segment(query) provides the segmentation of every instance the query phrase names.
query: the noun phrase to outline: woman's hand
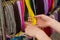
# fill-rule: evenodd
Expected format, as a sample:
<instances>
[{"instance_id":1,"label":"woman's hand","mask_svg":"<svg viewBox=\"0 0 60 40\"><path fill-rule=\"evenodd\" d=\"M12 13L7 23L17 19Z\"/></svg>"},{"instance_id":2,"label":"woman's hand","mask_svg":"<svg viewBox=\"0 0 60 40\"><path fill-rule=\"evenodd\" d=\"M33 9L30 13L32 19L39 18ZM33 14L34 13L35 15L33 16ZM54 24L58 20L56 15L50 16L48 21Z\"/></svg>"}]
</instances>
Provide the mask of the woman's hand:
<instances>
[{"instance_id":1,"label":"woman's hand","mask_svg":"<svg viewBox=\"0 0 60 40\"><path fill-rule=\"evenodd\" d=\"M39 40L51 40L45 33L44 31L37 27L32 25L31 24L26 22L25 24L26 26L25 33L30 36L35 37Z\"/></svg>"},{"instance_id":2,"label":"woman's hand","mask_svg":"<svg viewBox=\"0 0 60 40\"><path fill-rule=\"evenodd\" d=\"M36 25L39 27L47 27L52 25L53 23L54 25L54 21L57 21L45 15L37 15L35 16L36 20ZM28 20L29 23L30 21L30 24L32 19L29 17Z\"/></svg>"},{"instance_id":3,"label":"woman's hand","mask_svg":"<svg viewBox=\"0 0 60 40\"><path fill-rule=\"evenodd\" d=\"M45 15L39 15L35 16L37 24L37 26L42 27L47 27L52 25L53 24L54 24L55 19L53 19Z\"/></svg>"},{"instance_id":4,"label":"woman's hand","mask_svg":"<svg viewBox=\"0 0 60 40\"><path fill-rule=\"evenodd\" d=\"M26 27L25 30L25 31L27 35L35 37L37 33L37 31L41 30L35 26L34 26L27 22L25 22Z\"/></svg>"},{"instance_id":5,"label":"woman's hand","mask_svg":"<svg viewBox=\"0 0 60 40\"><path fill-rule=\"evenodd\" d=\"M35 16L35 17L37 21L37 26L40 27L48 27L48 26L60 33L60 23L54 19L51 18L45 15L39 15Z\"/></svg>"}]
</instances>

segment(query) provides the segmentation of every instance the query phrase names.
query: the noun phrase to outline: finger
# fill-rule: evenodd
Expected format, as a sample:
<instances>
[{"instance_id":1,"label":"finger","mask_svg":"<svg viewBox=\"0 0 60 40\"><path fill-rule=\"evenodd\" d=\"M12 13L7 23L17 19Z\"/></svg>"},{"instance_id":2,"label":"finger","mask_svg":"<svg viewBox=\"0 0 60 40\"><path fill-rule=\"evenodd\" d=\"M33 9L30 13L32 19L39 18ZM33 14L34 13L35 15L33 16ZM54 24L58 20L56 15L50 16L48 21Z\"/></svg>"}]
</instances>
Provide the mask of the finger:
<instances>
[{"instance_id":1,"label":"finger","mask_svg":"<svg viewBox=\"0 0 60 40\"><path fill-rule=\"evenodd\" d=\"M35 18L38 19L44 19L44 15L42 14L40 15L36 15Z\"/></svg>"},{"instance_id":2,"label":"finger","mask_svg":"<svg viewBox=\"0 0 60 40\"><path fill-rule=\"evenodd\" d=\"M40 30L37 35L37 38L40 40L51 40L51 38L47 36L47 34L42 30ZM39 35L40 35L40 36L39 37Z\"/></svg>"},{"instance_id":3,"label":"finger","mask_svg":"<svg viewBox=\"0 0 60 40\"><path fill-rule=\"evenodd\" d=\"M32 26L29 22L25 22L25 25L28 27Z\"/></svg>"},{"instance_id":4,"label":"finger","mask_svg":"<svg viewBox=\"0 0 60 40\"><path fill-rule=\"evenodd\" d=\"M32 18L30 17L28 17L28 21L31 25L32 22Z\"/></svg>"},{"instance_id":5,"label":"finger","mask_svg":"<svg viewBox=\"0 0 60 40\"><path fill-rule=\"evenodd\" d=\"M28 17L29 20L31 17Z\"/></svg>"},{"instance_id":6,"label":"finger","mask_svg":"<svg viewBox=\"0 0 60 40\"><path fill-rule=\"evenodd\" d=\"M25 22L25 25L29 25L29 23L27 22Z\"/></svg>"},{"instance_id":7,"label":"finger","mask_svg":"<svg viewBox=\"0 0 60 40\"><path fill-rule=\"evenodd\" d=\"M32 21L30 17L28 20L28 22L31 22Z\"/></svg>"},{"instance_id":8,"label":"finger","mask_svg":"<svg viewBox=\"0 0 60 40\"><path fill-rule=\"evenodd\" d=\"M45 21L48 21L46 20L50 18L49 17L45 15L41 14L43 15L39 15L35 16L37 20L38 18L41 19Z\"/></svg>"}]
</instances>

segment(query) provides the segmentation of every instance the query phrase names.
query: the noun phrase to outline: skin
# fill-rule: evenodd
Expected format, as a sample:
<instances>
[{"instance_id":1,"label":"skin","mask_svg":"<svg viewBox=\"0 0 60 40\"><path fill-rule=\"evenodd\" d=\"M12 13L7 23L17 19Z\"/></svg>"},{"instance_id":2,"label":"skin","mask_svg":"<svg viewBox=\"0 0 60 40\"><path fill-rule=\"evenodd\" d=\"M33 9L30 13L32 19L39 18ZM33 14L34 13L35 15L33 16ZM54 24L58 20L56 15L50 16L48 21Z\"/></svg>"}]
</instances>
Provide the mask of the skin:
<instances>
[{"instance_id":1,"label":"skin","mask_svg":"<svg viewBox=\"0 0 60 40\"><path fill-rule=\"evenodd\" d=\"M34 17L37 19L37 24L39 27L48 27L48 26L54 29L54 30L56 30L58 33L60 33L60 23L54 19L53 19L45 15L38 15ZM41 21L38 20L41 20ZM41 22L41 21L43 21Z\"/></svg>"},{"instance_id":2,"label":"skin","mask_svg":"<svg viewBox=\"0 0 60 40\"><path fill-rule=\"evenodd\" d=\"M60 23L53 19L45 15L37 15L36 17L35 15L36 21L37 21L35 26L34 27L31 23L31 18L29 16L28 21L29 22L25 22L26 27L25 32L26 34L30 36L35 37L39 40L53 40L47 36L47 34L40 28L48 27L48 26L52 28L58 32L59 34L60 32Z\"/></svg>"}]
</instances>

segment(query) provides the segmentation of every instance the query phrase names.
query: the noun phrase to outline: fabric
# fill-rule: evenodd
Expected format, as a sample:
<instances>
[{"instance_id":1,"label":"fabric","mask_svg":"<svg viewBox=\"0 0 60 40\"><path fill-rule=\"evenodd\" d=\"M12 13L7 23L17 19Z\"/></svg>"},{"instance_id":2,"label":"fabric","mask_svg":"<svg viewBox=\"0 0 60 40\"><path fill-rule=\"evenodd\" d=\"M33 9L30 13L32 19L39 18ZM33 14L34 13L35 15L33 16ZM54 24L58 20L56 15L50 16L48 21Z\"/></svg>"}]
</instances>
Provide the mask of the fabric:
<instances>
[{"instance_id":1,"label":"fabric","mask_svg":"<svg viewBox=\"0 0 60 40\"><path fill-rule=\"evenodd\" d=\"M54 0L49 0L48 2L49 12L53 10L54 8Z\"/></svg>"},{"instance_id":2,"label":"fabric","mask_svg":"<svg viewBox=\"0 0 60 40\"><path fill-rule=\"evenodd\" d=\"M56 11L55 15L54 15L56 20L58 21L58 13Z\"/></svg>"},{"instance_id":3,"label":"fabric","mask_svg":"<svg viewBox=\"0 0 60 40\"><path fill-rule=\"evenodd\" d=\"M1 26L2 30L1 28L2 32L2 38L3 36L2 40L5 40L5 32L6 34L5 29L5 25L4 14L2 4L2 0L0 0L0 14L1 22Z\"/></svg>"},{"instance_id":4,"label":"fabric","mask_svg":"<svg viewBox=\"0 0 60 40\"><path fill-rule=\"evenodd\" d=\"M52 11L54 8L54 0L52 0Z\"/></svg>"},{"instance_id":5,"label":"fabric","mask_svg":"<svg viewBox=\"0 0 60 40\"><path fill-rule=\"evenodd\" d=\"M15 34L16 32L16 25L14 16L13 5L6 2L5 13L6 22L7 28L7 34L10 35L11 33Z\"/></svg>"},{"instance_id":6,"label":"fabric","mask_svg":"<svg viewBox=\"0 0 60 40\"><path fill-rule=\"evenodd\" d=\"M0 40L2 40L2 34L0 34Z\"/></svg>"},{"instance_id":7,"label":"fabric","mask_svg":"<svg viewBox=\"0 0 60 40\"><path fill-rule=\"evenodd\" d=\"M44 14L45 13L44 8L44 4L43 0L35 0L36 10L36 15L40 14Z\"/></svg>"},{"instance_id":8,"label":"fabric","mask_svg":"<svg viewBox=\"0 0 60 40\"><path fill-rule=\"evenodd\" d=\"M49 27L45 28L44 29L45 33L50 37L52 33L52 29Z\"/></svg>"},{"instance_id":9,"label":"fabric","mask_svg":"<svg viewBox=\"0 0 60 40\"><path fill-rule=\"evenodd\" d=\"M21 20L22 18L21 23L21 29L23 32L25 28L24 25L24 0L20 0L21 12L22 17Z\"/></svg>"},{"instance_id":10,"label":"fabric","mask_svg":"<svg viewBox=\"0 0 60 40\"><path fill-rule=\"evenodd\" d=\"M34 13L31 8L30 5L29 0L25 0L26 5L28 9L29 18L30 16L32 19L32 25L35 25L36 23L36 19L34 17Z\"/></svg>"},{"instance_id":11,"label":"fabric","mask_svg":"<svg viewBox=\"0 0 60 40\"><path fill-rule=\"evenodd\" d=\"M30 39L23 37L25 36L19 36L21 37L17 37L10 39L13 40L28 40Z\"/></svg>"},{"instance_id":12,"label":"fabric","mask_svg":"<svg viewBox=\"0 0 60 40\"><path fill-rule=\"evenodd\" d=\"M28 19L29 14L28 16L28 10L26 6L26 5L25 3L25 8L24 19L26 22Z\"/></svg>"},{"instance_id":13,"label":"fabric","mask_svg":"<svg viewBox=\"0 0 60 40\"><path fill-rule=\"evenodd\" d=\"M14 12L15 19L16 25L16 33L19 33L21 30L21 22L19 12L17 3L15 2L13 6Z\"/></svg>"},{"instance_id":14,"label":"fabric","mask_svg":"<svg viewBox=\"0 0 60 40\"><path fill-rule=\"evenodd\" d=\"M23 40L24 37L22 36L18 37L17 37L10 39L13 40Z\"/></svg>"},{"instance_id":15,"label":"fabric","mask_svg":"<svg viewBox=\"0 0 60 40\"><path fill-rule=\"evenodd\" d=\"M0 40L2 40L2 35L1 37L2 33L2 20L1 22L2 18L3 10L1 3L3 2L0 0Z\"/></svg>"},{"instance_id":16,"label":"fabric","mask_svg":"<svg viewBox=\"0 0 60 40\"><path fill-rule=\"evenodd\" d=\"M30 5L32 10L33 10L33 11L35 15L35 12L36 8L34 11L34 5L36 5L32 2L35 2L33 0L29 0Z\"/></svg>"},{"instance_id":17,"label":"fabric","mask_svg":"<svg viewBox=\"0 0 60 40\"><path fill-rule=\"evenodd\" d=\"M55 31L54 32L51 36L51 39L54 40L60 40L60 33L59 33Z\"/></svg>"},{"instance_id":18,"label":"fabric","mask_svg":"<svg viewBox=\"0 0 60 40\"><path fill-rule=\"evenodd\" d=\"M60 23L60 9L59 7L58 14L58 20Z\"/></svg>"},{"instance_id":19,"label":"fabric","mask_svg":"<svg viewBox=\"0 0 60 40\"><path fill-rule=\"evenodd\" d=\"M35 0L32 0L33 4L34 12L36 16L36 9Z\"/></svg>"},{"instance_id":20,"label":"fabric","mask_svg":"<svg viewBox=\"0 0 60 40\"><path fill-rule=\"evenodd\" d=\"M23 5L22 0L21 1L17 1L18 9L19 9L19 13L21 21L21 28L24 32L25 27L24 29L24 3Z\"/></svg>"},{"instance_id":21,"label":"fabric","mask_svg":"<svg viewBox=\"0 0 60 40\"><path fill-rule=\"evenodd\" d=\"M60 6L60 0L58 0L57 6Z\"/></svg>"},{"instance_id":22,"label":"fabric","mask_svg":"<svg viewBox=\"0 0 60 40\"><path fill-rule=\"evenodd\" d=\"M48 12L48 0L44 0L44 9L46 15Z\"/></svg>"},{"instance_id":23,"label":"fabric","mask_svg":"<svg viewBox=\"0 0 60 40\"><path fill-rule=\"evenodd\" d=\"M53 12L53 14L55 18L55 20L57 20L58 22L59 16L60 11L59 13L60 8L58 7L56 7Z\"/></svg>"},{"instance_id":24,"label":"fabric","mask_svg":"<svg viewBox=\"0 0 60 40\"><path fill-rule=\"evenodd\" d=\"M21 36L16 36L18 37L11 38L11 40L32 40L34 39L30 39L26 34L22 34Z\"/></svg>"},{"instance_id":25,"label":"fabric","mask_svg":"<svg viewBox=\"0 0 60 40\"><path fill-rule=\"evenodd\" d=\"M6 38L6 40L10 40L10 38Z\"/></svg>"},{"instance_id":26,"label":"fabric","mask_svg":"<svg viewBox=\"0 0 60 40\"><path fill-rule=\"evenodd\" d=\"M51 0L48 0L48 6L50 9L51 5Z\"/></svg>"},{"instance_id":27,"label":"fabric","mask_svg":"<svg viewBox=\"0 0 60 40\"><path fill-rule=\"evenodd\" d=\"M58 13L57 9L54 13L55 19L56 20L58 21Z\"/></svg>"},{"instance_id":28,"label":"fabric","mask_svg":"<svg viewBox=\"0 0 60 40\"><path fill-rule=\"evenodd\" d=\"M58 7L57 6L58 0L54 0L54 8Z\"/></svg>"}]
</instances>

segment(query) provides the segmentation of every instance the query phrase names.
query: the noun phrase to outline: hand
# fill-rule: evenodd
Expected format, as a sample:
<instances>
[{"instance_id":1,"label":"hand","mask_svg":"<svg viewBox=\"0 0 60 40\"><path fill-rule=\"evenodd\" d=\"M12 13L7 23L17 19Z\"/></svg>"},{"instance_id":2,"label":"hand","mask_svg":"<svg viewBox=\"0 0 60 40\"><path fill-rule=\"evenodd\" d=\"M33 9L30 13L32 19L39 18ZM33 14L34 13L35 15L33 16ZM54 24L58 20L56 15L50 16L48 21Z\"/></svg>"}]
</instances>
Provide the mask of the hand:
<instances>
[{"instance_id":1,"label":"hand","mask_svg":"<svg viewBox=\"0 0 60 40\"><path fill-rule=\"evenodd\" d=\"M51 40L46 34L44 31L35 26L31 25L31 24L26 22L26 24L25 22L26 26L25 33L30 36L35 37L39 40Z\"/></svg>"},{"instance_id":2,"label":"hand","mask_svg":"<svg viewBox=\"0 0 60 40\"><path fill-rule=\"evenodd\" d=\"M27 22L25 22L26 28L25 29L25 33L30 36L35 37L37 33L37 31L41 30L40 29L34 26Z\"/></svg>"},{"instance_id":3,"label":"hand","mask_svg":"<svg viewBox=\"0 0 60 40\"><path fill-rule=\"evenodd\" d=\"M54 24L56 20L49 17L45 15L38 15L36 16L35 16L37 24L37 26L42 27L46 27L50 26Z\"/></svg>"},{"instance_id":4,"label":"hand","mask_svg":"<svg viewBox=\"0 0 60 40\"><path fill-rule=\"evenodd\" d=\"M37 26L42 27L48 27L49 26L50 27L59 33L60 33L60 23L54 19L51 18L45 15L39 15L35 16L35 17L37 21Z\"/></svg>"}]
</instances>

